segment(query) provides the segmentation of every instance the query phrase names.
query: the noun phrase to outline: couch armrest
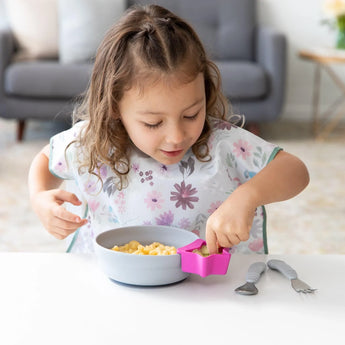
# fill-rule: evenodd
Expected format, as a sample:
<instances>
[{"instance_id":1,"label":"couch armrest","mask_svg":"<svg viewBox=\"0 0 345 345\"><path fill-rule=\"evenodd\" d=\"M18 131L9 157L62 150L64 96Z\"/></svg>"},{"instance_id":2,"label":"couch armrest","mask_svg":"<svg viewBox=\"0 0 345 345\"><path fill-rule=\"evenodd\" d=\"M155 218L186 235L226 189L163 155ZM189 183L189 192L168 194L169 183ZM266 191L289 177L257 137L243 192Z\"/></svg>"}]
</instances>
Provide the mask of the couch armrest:
<instances>
[{"instance_id":1,"label":"couch armrest","mask_svg":"<svg viewBox=\"0 0 345 345\"><path fill-rule=\"evenodd\" d=\"M268 101L273 101L276 110L280 111L284 101L286 85L287 54L287 43L286 38L283 34L279 33L273 29L265 27L259 27L257 30L256 53L256 60L265 70L269 77L269 87L270 91L268 97Z\"/></svg>"},{"instance_id":2,"label":"couch armrest","mask_svg":"<svg viewBox=\"0 0 345 345\"><path fill-rule=\"evenodd\" d=\"M0 97L1 99L4 94L4 73L6 69L6 68L10 63L10 62L15 50L14 37L10 29L8 28L0 28L0 82L1 80L0 87Z\"/></svg>"}]
</instances>

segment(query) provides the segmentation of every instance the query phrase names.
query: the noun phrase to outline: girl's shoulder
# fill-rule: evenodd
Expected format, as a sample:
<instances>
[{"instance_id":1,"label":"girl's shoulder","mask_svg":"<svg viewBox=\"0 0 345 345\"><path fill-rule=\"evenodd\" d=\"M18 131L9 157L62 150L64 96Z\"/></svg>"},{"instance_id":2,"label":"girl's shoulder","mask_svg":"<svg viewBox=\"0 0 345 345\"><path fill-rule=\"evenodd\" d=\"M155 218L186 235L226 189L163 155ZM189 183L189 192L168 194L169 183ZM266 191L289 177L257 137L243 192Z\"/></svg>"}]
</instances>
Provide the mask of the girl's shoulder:
<instances>
[{"instance_id":1,"label":"girl's shoulder","mask_svg":"<svg viewBox=\"0 0 345 345\"><path fill-rule=\"evenodd\" d=\"M84 129L88 122L84 121L80 121L76 123L73 126L66 130L56 134L50 139L51 144L54 143L53 148L58 145L59 146L74 146L73 143L77 141L77 140L82 134L83 129Z\"/></svg>"},{"instance_id":2,"label":"girl's shoulder","mask_svg":"<svg viewBox=\"0 0 345 345\"><path fill-rule=\"evenodd\" d=\"M232 122L225 120L209 117L209 121L211 129L211 140L220 139L224 138L231 141L236 140L236 138L243 136L246 136L247 132L246 130ZM251 132L248 136L254 136Z\"/></svg>"},{"instance_id":3,"label":"girl's shoulder","mask_svg":"<svg viewBox=\"0 0 345 345\"><path fill-rule=\"evenodd\" d=\"M243 153L249 154L249 152L267 152L267 154L280 149L276 144L271 143L247 130L228 121L214 118L210 118L209 121L211 125L211 135L209 139L209 147L211 150L211 154L221 151L226 152L230 151L239 153L239 156L243 156Z\"/></svg>"}]
</instances>

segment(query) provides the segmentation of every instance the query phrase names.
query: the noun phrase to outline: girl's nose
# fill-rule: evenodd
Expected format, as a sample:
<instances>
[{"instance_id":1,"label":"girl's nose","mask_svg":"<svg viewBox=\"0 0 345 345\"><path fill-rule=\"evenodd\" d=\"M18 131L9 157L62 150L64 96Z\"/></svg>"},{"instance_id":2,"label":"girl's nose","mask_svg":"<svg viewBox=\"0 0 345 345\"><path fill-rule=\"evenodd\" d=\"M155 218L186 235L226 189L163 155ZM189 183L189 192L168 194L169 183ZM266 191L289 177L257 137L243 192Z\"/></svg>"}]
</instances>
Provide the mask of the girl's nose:
<instances>
[{"instance_id":1,"label":"girl's nose","mask_svg":"<svg viewBox=\"0 0 345 345\"><path fill-rule=\"evenodd\" d=\"M166 134L166 139L167 143L174 144L179 144L183 142L185 137L185 131L183 127L183 125L174 125L169 127Z\"/></svg>"}]
</instances>

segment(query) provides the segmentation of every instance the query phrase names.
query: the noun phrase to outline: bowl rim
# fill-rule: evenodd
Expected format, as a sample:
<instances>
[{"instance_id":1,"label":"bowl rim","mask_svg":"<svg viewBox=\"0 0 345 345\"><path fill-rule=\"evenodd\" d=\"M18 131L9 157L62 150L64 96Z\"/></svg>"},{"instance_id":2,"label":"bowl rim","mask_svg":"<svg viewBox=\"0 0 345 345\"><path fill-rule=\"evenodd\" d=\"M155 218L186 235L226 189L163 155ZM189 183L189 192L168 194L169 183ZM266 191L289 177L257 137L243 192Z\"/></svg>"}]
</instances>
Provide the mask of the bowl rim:
<instances>
[{"instance_id":1,"label":"bowl rim","mask_svg":"<svg viewBox=\"0 0 345 345\"><path fill-rule=\"evenodd\" d=\"M142 228L150 228L165 229L162 231L169 230L167 229L172 230L171 229L192 234L196 238L190 242L192 242L200 238L199 236L191 231L185 229L172 226L162 225L131 225L129 226L123 226L103 231L96 235L94 239L94 244L103 250L114 253L117 255L133 256L132 253L125 253L117 251L112 250L111 248L107 248L99 243L98 242L99 237L104 234L107 233L119 230L127 229ZM138 255L136 254L135 256L143 257L152 259L153 258L158 258L162 259L164 257L166 258L180 256L180 255L181 254L177 253L176 254L164 255ZM178 248L175 249L178 250Z\"/></svg>"}]
</instances>

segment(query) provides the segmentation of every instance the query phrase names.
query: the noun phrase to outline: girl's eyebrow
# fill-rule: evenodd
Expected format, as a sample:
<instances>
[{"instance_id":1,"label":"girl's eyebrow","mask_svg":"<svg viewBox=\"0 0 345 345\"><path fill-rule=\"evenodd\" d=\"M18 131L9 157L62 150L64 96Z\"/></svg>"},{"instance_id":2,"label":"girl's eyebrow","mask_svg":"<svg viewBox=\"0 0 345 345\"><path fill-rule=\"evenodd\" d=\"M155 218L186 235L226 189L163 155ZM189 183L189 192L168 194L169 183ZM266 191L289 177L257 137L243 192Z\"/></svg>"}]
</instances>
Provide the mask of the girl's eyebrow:
<instances>
[{"instance_id":1,"label":"girl's eyebrow","mask_svg":"<svg viewBox=\"0 0 345 345\"><path fill-rule=\"evenodd\" d=\"M148 110L144 110L142 111L138 111L137 113L145 115L149 114L150 115L160 115L165 114L165 112L157 111ZM199 98L201 99L198 99L190 105L183 109L182 112L182 113L186 111L204 101L204 98Z\"/></svg>"}]
</instances>

